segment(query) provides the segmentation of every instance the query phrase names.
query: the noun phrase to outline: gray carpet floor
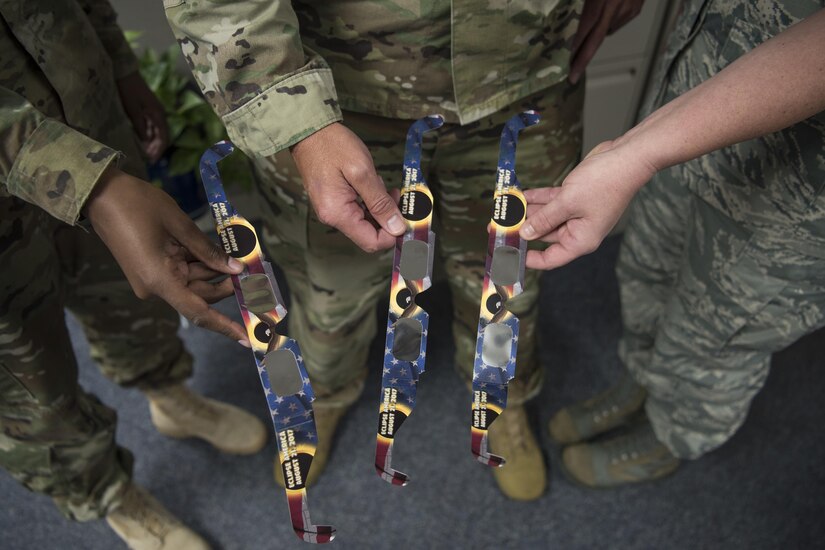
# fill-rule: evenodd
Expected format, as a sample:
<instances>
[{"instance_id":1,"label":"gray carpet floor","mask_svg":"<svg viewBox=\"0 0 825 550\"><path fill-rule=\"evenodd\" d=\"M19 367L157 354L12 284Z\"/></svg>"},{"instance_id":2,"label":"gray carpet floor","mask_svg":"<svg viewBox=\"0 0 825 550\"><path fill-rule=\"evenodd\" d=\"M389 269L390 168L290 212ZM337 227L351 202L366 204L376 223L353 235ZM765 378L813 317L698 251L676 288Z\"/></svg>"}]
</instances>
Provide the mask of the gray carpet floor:
<instances>
[{"instance_id":1,"label":"gray carpet floor","mask_svg":"<svg viewBox=\"0 0 825 550\"><path fill-rule=\"evenodd\" d=\"M440 282L430 292L431 325L427 371L420 380L417 409L398 435L393 464L413 478L406 488L391 487L376 476L372 467L383 334L374 341L367 389L340 429L327 473L308 493L314 522L335 524L339 534L333 544L337 548L757 548L820 548L824 537L825 442L821 436L825 409L824 332L813 334L775 356L767 386L754 401L748 421L726 446L697 461L686 464L671 477L652 484L607 491L584 490L566 480L557 467L558 450L546 436L546 422L556 409L597 392L616 380L620 371L615 349L620 329L616 281L612 270L618 242L612 238L596 253L543 277L540 336L547 382L531 410L551 467L550 489L538 502L511 503L499 494L490 473L469 454L469 397L452 366L448 287ZM307 548L290 531L284 494L272 481L272 460L277 448L272 440L263 452L251 457L226 457L200 441L166 439L151 428L145 399L136 391L119 388L104 379L89 360L87 346L75 322L69 321L81 367L81 383L119 413L118 441L136 453L135 479L218 548ZM105 549L123 547L102 520L76 525L62 518L47 497L29 493L5 474L0 474L0 547L20 549L68 548ZM248 350L191 327L181 333L197 362L192 385L200 391L246 408L266 421L267 412ZM235 312L234 302L224 301L222 310ZM383 305L377 313L382 327L386 312Z\"/></svg>"}]
</instances>

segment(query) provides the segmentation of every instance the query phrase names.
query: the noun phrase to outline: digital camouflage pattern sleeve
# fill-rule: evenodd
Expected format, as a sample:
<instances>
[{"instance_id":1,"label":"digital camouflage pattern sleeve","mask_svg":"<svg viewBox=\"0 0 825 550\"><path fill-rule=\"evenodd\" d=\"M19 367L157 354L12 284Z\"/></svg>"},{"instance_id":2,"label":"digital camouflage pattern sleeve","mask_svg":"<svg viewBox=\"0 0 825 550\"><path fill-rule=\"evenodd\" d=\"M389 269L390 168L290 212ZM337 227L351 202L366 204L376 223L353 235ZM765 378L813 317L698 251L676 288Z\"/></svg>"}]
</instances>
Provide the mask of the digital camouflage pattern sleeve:
<instances>
[{"instance_id":1,"label":"digital camouflage pattern sleeve","mask_svg":"<svg viewBox=\"0 0 825 550\"><path fill-rule=\"evenodd\" d=\"M236 3L214 0L202 0L196 3L189 3L182 0L163 0L167 17L185 58L203 93L223 122L233 143L252 157L265 157L290 146L327 125L342 119L330 68L320 56L303 46L295 13L289 1L252 1L243 3L243 9Z\"/></svg>"},{"instance_id":2,"label":"digital camouflage pattern sleeve","mask_svg":"<svg viewBox=\"0 0 825 550\"><path fill-rule=\"evenodd\" d=\"M60 122L46 117L20 95L4 87L0 87L0 186L4 192L39 206L56 218L70 224L75 224L80 216L81 209L101 175L109 166L118 161L119 153L107 147Z\"/></svg>"}]
</instances>

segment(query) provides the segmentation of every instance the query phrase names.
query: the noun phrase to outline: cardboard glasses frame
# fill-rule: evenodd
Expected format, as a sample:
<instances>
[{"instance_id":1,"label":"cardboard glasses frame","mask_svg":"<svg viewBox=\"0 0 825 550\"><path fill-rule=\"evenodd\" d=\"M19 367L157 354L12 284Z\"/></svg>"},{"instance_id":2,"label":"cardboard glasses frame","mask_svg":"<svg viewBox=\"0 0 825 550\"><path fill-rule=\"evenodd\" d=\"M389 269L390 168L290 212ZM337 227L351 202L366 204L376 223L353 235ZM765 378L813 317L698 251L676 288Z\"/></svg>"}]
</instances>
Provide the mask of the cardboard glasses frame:
<instances>
[{"instance_id":1,"label":"cardboard glasses frame","mask_svg":"<svg viewBox=\"0 0 825 550\"><path fill-rule=\"evenodd\" d=\"M234 147L229 141L221 141L203 153L200 164L200 171L221 244L229 255L243 263L244 269L241 274L231 276L236 297L251 346L275 431L280 464L283 471L290 517L294 531L301 540L311 543L327 543L335 538L335 530L332 526L311 524L305 484L317 444L317 433L312 405L315 398L298 343L294 340L276 332L276 327L287 314L271 265L265 259L254 227L238 214L227 199L217 166L218 162L234 151Z\"/></svg>"},{"instance_id":2,"label":"cardboard glasses frame","mask_svg":"<svg viewBox=\"0 0 825 550\"><path fill-rule=\"evenodd\" d=\"M506 408L509 381L515 376L519 331L519 319L506 308L508 300L522 293L523 289L527 244L519 235L519 230L526 216L526 201L515 171L515 157L519 131L539 122L539 115L533 111L525 111L510 118L502 131L494 197L493 214L490 221L485 273L482 291L472 383L471 450L476 459L486 465L496 467L504 465L506 459L488 452L488 428Z\"/></svg>"},{"instance_id":3,"label":"cardboard glasses frame","mask_svg":"<svg viewBox=\"0 0 825 550\"><path fill-rule=\"evenodd\" d=\"M393 443L398 430L415 407L418 378L425 368L429 314L415 303L416 296L432 285L432 271L435 243L435 235L431 229L434 204L433 197L421 171L421 153L423 134L441 127L444 119L439 115L431 115L414 122L408 131L405 149L403 185L399 206L407 228L404 234L397 238L393 264L379 410L379 418L375 456L375 470L380 477L392 485L403 486L409 482L409 476L392 468Z\"/></svg>"}]
</instances>

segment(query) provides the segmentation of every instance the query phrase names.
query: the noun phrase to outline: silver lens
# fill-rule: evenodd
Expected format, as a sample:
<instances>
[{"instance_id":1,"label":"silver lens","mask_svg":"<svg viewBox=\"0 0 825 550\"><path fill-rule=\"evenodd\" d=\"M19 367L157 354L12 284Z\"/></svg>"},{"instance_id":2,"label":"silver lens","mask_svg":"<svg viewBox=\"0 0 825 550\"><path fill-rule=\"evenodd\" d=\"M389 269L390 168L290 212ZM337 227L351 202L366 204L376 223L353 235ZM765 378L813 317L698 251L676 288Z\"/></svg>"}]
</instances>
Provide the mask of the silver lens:
<instances>
[{"instance_id":1,"label":"silver lens","mask_svg":"<svg viewBox=\"0 0 825 550\"><path fill-rule=\"evenodd\" d=\"M501 368L506 366L509 362L513 341L513 334L512 330L508 325L501 323L493 323L486 326L483 337L482 346L482 360L488 365Z\"/></svg>"},{"instance_id":2,"label":"silver lens","mask_svg":"<svg viewBox=\"0 0 825 550\"><path fill-rule=\"evenodd\" d=\"M401 318L394 324L394 335L392 353L395 358L406 361L412 361L417 360L420 354L422 333L423 331L421 322L415 319L405 318Z\"/></svg>"},{"instance_id":3,"label":"silver lens","mask_svg":"<svg viewBox=\"0 0 825 550\"><path fill-rule=\"evenodd\" d=\"M246 308L257 315L261 315L270 311L276 308L277 304L269 279L265 274L255 274L242 278L240 281L241 292L243 296Z\"/></svg>"},{"instance_id":4,"label":"silver lens","mask_svg":"<svg viewBox=\"0 0 825 550\"><path fill-rule=\"evenodd\" d=\"M495 248L491 266L491 277L494 283L501 286L507 286L515 284L518 281L520 268L520 256L519 249L506 245L502 245Z\"/></svg>"},{"instance_id":5,"label":"silver lens","mask_svg":"<svg viewBox=\"0 0 825 550\"><path fill-rule=\"evenodd\" d=\"M263 363L269 378L272 390L279 396L286 396L295 394L301 391L303 387L303 380L294 354L290 350L284 349L269 351L264 358Z\"/></svg>"},{"instance_id":6,"label":"silver lens","mask_svg":"<svg viewBox=\"0 0 825 550\"><path fill-rule=\"evenodd\" d=\"M423 279L427 276L429 255L429 245L425 242L414 240L403 241L399 268L401 276L408 281Z\"/></svg>"}]
</instances>

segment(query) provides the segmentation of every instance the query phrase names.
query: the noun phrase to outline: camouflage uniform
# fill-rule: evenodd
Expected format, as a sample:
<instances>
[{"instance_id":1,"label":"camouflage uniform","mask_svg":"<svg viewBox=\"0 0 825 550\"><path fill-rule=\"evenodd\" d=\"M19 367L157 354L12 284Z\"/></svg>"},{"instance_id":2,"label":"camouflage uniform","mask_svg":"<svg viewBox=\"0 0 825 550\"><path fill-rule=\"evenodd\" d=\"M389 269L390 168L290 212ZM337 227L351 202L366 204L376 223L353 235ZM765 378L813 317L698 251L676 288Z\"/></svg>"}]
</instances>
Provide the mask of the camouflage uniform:
<instances>
[{"instance_id":1,"label":"camouflage uniform","mask_svg":"<svg viewBox=\"0 0 825 550\"><path fill-rule=\"evenodd\" d=\"M164 0L167 15L185 56L204 93L225 124L232 140L255 160L258 187L266 213L264 239L275 260L284 268L293 297L291 332L301 343L306 363L320 397L362 380L368 347L376 331L374 305L387 292L392 253L366 255L341 234L317 221L287 148L330 123L342 120L369 147L378 172L389 187L400 187L405 133L412 119L436 112L447 119L436 145L429 141L423 165L436 198L438 247L443 258L455 301L456 364L470 381L486 248L485 220L489 220L500 133L506 118L523 108L537 108L544 118L540 126L529 130L519 144L519 175L526 186L559 185L580 155L583 87L567 84L570 44L577 28L582 1L523 0L501 4L477 0L418 2L399 0L379 2L266 1L235 4L213 1ZM538 276L529 274L525 293L511 304L521 321L517 380L511 385L510 404L519 404L539 390L541 378L535 352L535 328ZM349 401L358 392L345 392Z\"/></svg>"},{"instance_id":2,"label":"camouflage uniform","mask_svg":"<svg viewBox=\"0 0 825 550\"><path fill-rule=\"evenodd\" d=\"M649 392L646 410L658 437L678 457L695 458L717 447L731 437L745 419L750 402L765 382L772 354L825 324L825 165L825 112L782 131L732 146L662 172L638 194L621 249L618 266L624 327L619 353L624 363ZM654 104L669 101L709 78L749 50L824 6L821 0L752 3L744 0L688 1L655 81L663 83Z\"/></svg>"},{"instance_id":3,"label":"camouflage uniform","mask_svg":"<svg viewBox=\"0 0 825 550\"><path fill-rule=\"evenodd\" d=\"M83 205L105 168L123 160L122 168L137 176L145 176L136 138L119 101L115 80L137 70L137 62L125 42L108 2L100 0L31 0L24 2L1 0L0 5L0 191L0 340L0 464L29 489L50 495L65 515L81 521L101 516L116 503L131 474L131 454L114 444L115 413L77 386L77 366L64 320L64 306L70 309L82 323L93 354L107 376L122 384L152 388L179 383L190 374L191 360L176 335L178 315L165 305L137 300L107 249L96 236L65 224L76 224Z\"/></svg>"}]
</instances>

